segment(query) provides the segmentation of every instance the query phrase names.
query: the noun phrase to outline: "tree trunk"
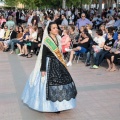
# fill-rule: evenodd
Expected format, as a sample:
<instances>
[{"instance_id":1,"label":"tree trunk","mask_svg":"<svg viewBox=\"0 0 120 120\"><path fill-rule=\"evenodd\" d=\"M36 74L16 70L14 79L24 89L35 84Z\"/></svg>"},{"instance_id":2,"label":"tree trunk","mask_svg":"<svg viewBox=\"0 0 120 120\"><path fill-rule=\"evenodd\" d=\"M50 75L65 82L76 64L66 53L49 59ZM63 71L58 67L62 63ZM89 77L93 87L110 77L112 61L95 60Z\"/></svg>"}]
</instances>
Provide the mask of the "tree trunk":
<instances>
[{"instance_id":1,"label":"tree trunk","mask_svg":"<svg viewBox=\"0 0 120 120\"><path fill-rule=\"evenodd\" d=\"M62 3L62 8L65 9L66 7L66 0L63 0Z\"/></svg>"},{"instance_id":2,"label":"tree trunk","mask_svg":"<svg viewBox=\"0 0 120 120\"><path fill-rule=\"evenodd\" d=\"M100 15L102 12L102 1L104 0L99 0L99 11L98 11Z\"/></svg>"},{"instance_id":3,"label":"tree trunk","mask_svg":"<svg viewBox=\"0 0 120 120\"><path fill-rule=\"evenodd\" d=\"M91 0L89 6L89 10L91 8L92 0Z\"/></svg>"}]
</instances>

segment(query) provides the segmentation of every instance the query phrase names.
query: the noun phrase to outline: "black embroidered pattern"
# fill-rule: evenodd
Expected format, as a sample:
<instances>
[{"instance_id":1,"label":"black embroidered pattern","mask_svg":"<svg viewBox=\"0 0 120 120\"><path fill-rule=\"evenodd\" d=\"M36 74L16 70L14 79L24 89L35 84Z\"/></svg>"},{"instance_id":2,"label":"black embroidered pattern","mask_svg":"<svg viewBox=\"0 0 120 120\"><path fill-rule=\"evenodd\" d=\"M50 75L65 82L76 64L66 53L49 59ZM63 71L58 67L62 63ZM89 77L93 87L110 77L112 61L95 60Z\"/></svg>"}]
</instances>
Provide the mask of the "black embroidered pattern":
<instances>
[{"instance_id":1,"label":"black embroidered pattern","mask_svg":"<svg viewBox=\"0 0 120 120\"><path fill-rule=\"evenodd\" d=\"M72 78L67 70L64 66L59 60L54 57L50 58L49 58L47 77L48 80L47 85L46 91L47 93L47 100L51 100L53 102L59 101L60 102L64 100L65 100L69 101L71 98L75 98L77 94L77 91L74 83L72 79Z\"/></svg>"}]
</instances>

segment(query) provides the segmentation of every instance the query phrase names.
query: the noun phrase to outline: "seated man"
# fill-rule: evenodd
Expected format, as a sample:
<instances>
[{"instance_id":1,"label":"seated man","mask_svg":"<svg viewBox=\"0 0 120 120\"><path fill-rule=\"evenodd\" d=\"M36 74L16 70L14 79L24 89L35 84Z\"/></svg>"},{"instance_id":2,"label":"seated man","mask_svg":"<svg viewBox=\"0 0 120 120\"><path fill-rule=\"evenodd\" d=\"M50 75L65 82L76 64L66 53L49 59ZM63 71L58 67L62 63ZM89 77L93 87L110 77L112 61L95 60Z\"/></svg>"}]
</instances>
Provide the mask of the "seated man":
<instances>
[{"instance_id":1,"label":"seated man","mask_svg":"<svg viewBox=\"0 0 120 120\"><path fill-rule=\"evenodd\" d=\"M119 26L120 28L120 16L117 16L117 19L114 24L114 28L117 29Z\"/></svg>"}]
</instances>

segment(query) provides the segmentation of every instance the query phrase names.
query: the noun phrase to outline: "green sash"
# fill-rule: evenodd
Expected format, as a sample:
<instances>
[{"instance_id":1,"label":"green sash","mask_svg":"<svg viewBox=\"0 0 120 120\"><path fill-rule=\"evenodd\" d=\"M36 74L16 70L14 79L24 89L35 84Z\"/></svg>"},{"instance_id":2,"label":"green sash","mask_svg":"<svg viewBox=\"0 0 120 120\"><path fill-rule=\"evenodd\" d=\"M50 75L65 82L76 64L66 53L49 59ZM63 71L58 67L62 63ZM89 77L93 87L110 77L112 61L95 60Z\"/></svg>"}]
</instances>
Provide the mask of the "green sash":
<instances>
[{"instance_id":1,"label":"green sash","mask_svg":"<svg viewBox=\"0 0 120 120\"><path fill-rule=\"evenodd\" d=\"M52 39L50 37L46 37L44 40L45 44L51 51L62 64L66 67L66 64L61 53L59 49Z\"/></svg>"}]
</instances>

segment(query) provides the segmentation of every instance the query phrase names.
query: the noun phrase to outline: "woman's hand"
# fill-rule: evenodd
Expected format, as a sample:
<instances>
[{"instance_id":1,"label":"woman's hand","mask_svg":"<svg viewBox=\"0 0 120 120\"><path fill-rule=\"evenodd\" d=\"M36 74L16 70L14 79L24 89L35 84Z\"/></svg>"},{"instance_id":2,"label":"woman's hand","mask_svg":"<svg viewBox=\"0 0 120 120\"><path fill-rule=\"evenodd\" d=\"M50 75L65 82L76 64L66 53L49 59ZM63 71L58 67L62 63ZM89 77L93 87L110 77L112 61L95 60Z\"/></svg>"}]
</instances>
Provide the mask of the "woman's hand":
<instances>
[{"instance_id":1,"label":"woman's hand","mask_svg":"<svg viewBox=\"0 0 120 120\"><path fill-rule=\"evenodd\" d=\"M37 43L39 42L35 40L34 40L33 41Z\"/></svg>"},{"instance_id":2,"label":"woman's hand","mask_svg":"<svg viewBox=\"0 0 120 120\"><path fill-rule=\"evenodd\" d=\"M93 45L92 44L92 48L95 48L97 46Z\"/></svg>"},{"instance_id":3,"label":"woman's hand","mask_svg":"<svg viewBox=\"0 0 120 120\"><path fill-rule=\"evenodd\" d=\"M119 54L120 52L120 51L116 51L115 54Z\"/></svg>"},{"instance_id":4,"label":"woman's hand","mask_svg":"<svg viewBox=\"0 0 120 120\"><path fill-rule=\"evenodd\" d=\"M46 72L44 71L42 72L41 73L41 74L43 78L46 74Z\"/></svg>"}]
</instances>

